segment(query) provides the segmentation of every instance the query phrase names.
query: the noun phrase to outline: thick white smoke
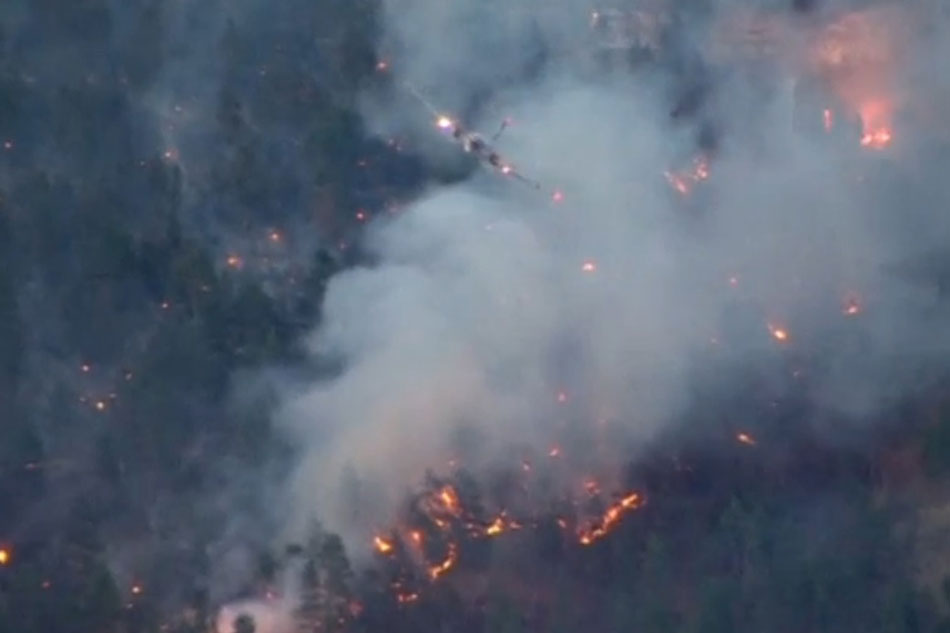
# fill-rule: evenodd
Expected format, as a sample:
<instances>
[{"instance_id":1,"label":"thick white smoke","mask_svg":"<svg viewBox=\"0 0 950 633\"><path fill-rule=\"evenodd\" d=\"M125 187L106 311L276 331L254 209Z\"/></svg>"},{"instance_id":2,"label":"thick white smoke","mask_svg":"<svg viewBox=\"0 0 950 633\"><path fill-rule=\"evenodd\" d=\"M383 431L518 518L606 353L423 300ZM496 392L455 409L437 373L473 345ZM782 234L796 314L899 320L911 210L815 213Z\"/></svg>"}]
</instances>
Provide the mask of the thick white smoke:
<instances>
[{"instance_id":1,"label":"thick white smoke","mask_svg":"<svg viewBox=\"0 0 950 633\"><path fill-rule=\"evenodd\" d=\"M841 303L850 292L861 296L862 314L847 324L864 337L862 346L831 349L826 378L816 388L817 403L849 412L870 412L903 385L893 381L891 362L946 348L948 330L923 310L932 295L890 275L891 265L915 257L920 235L945 235L946 221L916 213L913 228L900 224L900 179L883 185L874 159L857 142L836 146L804 137L792 127L792 76L753 77L738 63L717 75L716 92L704 111L726 135L709 168L711 178L684 203L662 176L672 163L697 151L690 136L669 119L671 75L600 68L584 56L588 13L569 5L510 10L503 2L386 2L386 40L396 52L389 61L397 80L432 86L433 100L447 96L448 108L463 108L471 96L492 88L494 102L517 122L498 148L525 173L543 184L541 193L483 172L458 186L436 187L396 219L381 220L369 230L368 247L376 264L340 274L329 283L323 324L311 339L312 353L341 361L340 374L307 386L290 397L279 418L302 455L288 496L291 536L314 518L358 542L391 512L393 502L431 466L440 467L451 455L449 441L459 424L476 428L490 444L544 437L543 430L568 415L580 419L614 418L625 421L634 437L648 438L685 405L691 357L717 344L726 308L740 301L760 307L762 319L744 329L750 347L770 354L783 345L814 354L821 337L846 322ZM355 526L339 482L348 470L380 491L368 515ZM370 111L369 117L381 125L418 117L415 103L410 111ZM530 65L544 49L550 54L544 75L532 75ZM787 330L789 341L770 340L769 325ZM787 16L795 47L807 38ZM497 120L468 121L490 134ZM888 156L912 160L896 143ZM563 202L550 199L554 189L563 190ZM531 74L531 83L511 79Z\"/></svg>"}]
</instances>

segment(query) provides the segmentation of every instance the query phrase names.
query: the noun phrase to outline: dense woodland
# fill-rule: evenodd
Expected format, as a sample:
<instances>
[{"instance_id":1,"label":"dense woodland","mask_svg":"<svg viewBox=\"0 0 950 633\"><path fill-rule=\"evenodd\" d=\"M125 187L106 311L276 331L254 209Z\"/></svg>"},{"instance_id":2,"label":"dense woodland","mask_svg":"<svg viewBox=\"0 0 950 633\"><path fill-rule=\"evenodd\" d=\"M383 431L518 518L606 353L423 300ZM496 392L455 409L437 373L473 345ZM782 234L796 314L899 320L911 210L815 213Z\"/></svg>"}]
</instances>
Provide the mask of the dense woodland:
<instances>
[{"instance_id":1,"label":"dense woodland","mask_svg":"<svg viewBox=\"0 0 950 633\"><path fill-rule=\"evenodd\" d=\"M302 363L299 339L319 322L322 291L332 273L357 261L360 226L395 200L408 200L428 176L421 160L366 134L355 104L357 91L385 80L377 67L378 8L373 1L200 2L173 13L163 0L5 0L0 8L0 549L0 633L208 632L222 602L261 595L288 569L298 569L304 590L297 620L299 631L420 632L620 631L710 633L739 631L927 633L950 630L947 550L922 518L950 477L950 407L941 388L913 396L858 442L825 437L805 423L813 413L804 389L790 387L774 398L760 388L725 394L696 391L694 409L647 454L628 465L625 484L642 492L649 502L602 540L586 548L559 538L554 512L508 542L467 543L451 576L434 583L391 559L365 570L351 565L339 537L315 530L311 541L275 551L267 521L234 524L233 515L253 516L264 501L239 482L278 477L289 448L271 430L267 397L234 403L232 384L244 369ZM261 553L252 568L231 575L219 564L235 541ZM454 479L469 508L491 493L460 472ZM407 604L392 589L395 582L418 588L419 596ZM739 430L755 435L755 444L734 441ZM257 623L242 618L234 629L249 633Z\"/></svg>"}]
</instances>

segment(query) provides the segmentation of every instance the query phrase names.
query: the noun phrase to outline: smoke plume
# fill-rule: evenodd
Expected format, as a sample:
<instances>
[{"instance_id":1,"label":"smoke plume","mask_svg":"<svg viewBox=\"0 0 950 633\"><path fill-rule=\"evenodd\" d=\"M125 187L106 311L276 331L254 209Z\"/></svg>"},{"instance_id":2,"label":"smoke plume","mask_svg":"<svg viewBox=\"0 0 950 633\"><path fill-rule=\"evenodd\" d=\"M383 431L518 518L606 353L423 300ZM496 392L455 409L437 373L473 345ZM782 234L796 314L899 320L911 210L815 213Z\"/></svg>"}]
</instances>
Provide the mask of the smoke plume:
<instances>
[{"instance_id":1,"label":"smoke plume","mask_svg":"<svg viewBox=\"0 0 950 633\"><path fill-rule=\"evenodd\" d=\"M589 30L590 15L567 1L510 8L506 2L386 2L383 47L391 70L394 110L367 98L369 126L384 130L429 116L423 106L404 94L407 83L471 127L490 134L504 115L515 121L497 147L521 171L542 184L540 192L482 168L459 185L433 187L397 217L377 220L368 230L365 247L371 264L339 274L328 285L322 325L307 342L313 356L338 362L339 373L291 391L279 419L300 452L288 498L291 539L315 519L361 543L428 468L440 469L463 450L477 461L514 442L543 443L565 421L622 421L634 448L645 443L687 407L695 366L713 354L773 358L823 359L809 367L814 406L831 418L869 419L920 383L916 369L946 350L949 330L935 308L935 286L900 272L945 240L947 222L932 210L948 193L938 176L944 162L923 162L918 151L931 135L923 121L904 123L898 109L942 98L945 87L929 82L930 51L940 34L921 32L922 19L892 7L886 20L870 9L827 6L805 19L780 6L770 10L764 45L773 55L742 54L747 33L711 29L750 7L726 2L713 13L653 4L638 28L671 24L653 64L632 69L627 57L602 52ZM795 122L810 115L821 129L823 109L800 114L803 87L814 77L829 107L839 102L833 133L807 134ZM678 96L705 86L691 117L674 117ZM721 60L711 34L736 38L738 54ZM885 129L888 137L881 149L864 138ZM341 483L356 474L363 497ZM460 428L480 439L459 446ZM700 140L712 128L715 152ZM931 177L925 199L916 184ZM865 129L839 132L851 120Z\"/></svg>"}]
</instances>

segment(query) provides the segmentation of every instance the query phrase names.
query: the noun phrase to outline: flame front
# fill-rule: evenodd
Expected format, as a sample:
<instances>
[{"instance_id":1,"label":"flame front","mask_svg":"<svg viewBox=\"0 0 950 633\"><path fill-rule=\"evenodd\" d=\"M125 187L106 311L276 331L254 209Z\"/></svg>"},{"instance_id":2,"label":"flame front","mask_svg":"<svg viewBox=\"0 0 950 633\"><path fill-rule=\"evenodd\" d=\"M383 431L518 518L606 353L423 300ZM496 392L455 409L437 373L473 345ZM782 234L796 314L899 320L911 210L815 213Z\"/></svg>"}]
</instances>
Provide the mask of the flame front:
<instances>
[{"instance_id":1,"label":"flame front","mask_svg":"<svg viewBox=\"0 0 950 633\"><path fill-rule=\"evenodd\" d=\"M624 497L618 502L609 507L605 512L599 522L578 532L578 540L583 545L589 545L604 537L618 524L625 514L642 506L643 502L639 493L633 492Z\"/></svg>"},{"instance_id":2,"label":"flame front","mask_svg":"<svg viewBox=\"0 0 950 633\"><path fill-rule=\"evenodd\" d=\"M393 553L394 549L394 545L392 541L377 535L374 538L374 546L377 551L381 554L386 555Z\"/></svg>"}]
</instances>

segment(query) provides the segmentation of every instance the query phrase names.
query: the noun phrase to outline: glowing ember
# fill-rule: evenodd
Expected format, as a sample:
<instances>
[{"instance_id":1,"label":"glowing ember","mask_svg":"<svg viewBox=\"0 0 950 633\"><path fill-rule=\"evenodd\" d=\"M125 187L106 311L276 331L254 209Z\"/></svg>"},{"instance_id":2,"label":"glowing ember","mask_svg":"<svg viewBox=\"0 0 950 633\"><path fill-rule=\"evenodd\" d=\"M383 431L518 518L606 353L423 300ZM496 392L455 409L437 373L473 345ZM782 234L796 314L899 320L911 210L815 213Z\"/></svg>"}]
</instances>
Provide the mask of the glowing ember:
<instances>
[{"instance_id":1,"label":"glowing ember","mask_svg":"<svg viewBox=\"0 0 950 633\"><path fill-rule=\"evenodd\" d=\"M695 185L709 178L709 169L707 160L702 155L693 160L692 168L675 172L665 171L664 175L669 183L676 191L682 195L688 195Z\"/></svg>"},{"instance_id":2,"label":"glowing ember","mask_svg":"<svg viewBox=\"0 0 950 633\"><path fill-rule=\"evenodd\" d=\"M381 554L387 555L392 553L394 550L394 546L391 541L379 536L375 536L373 541L375 549Z\"/></svg>"},{"instance_id":3,"label":"glowing ember","mask_svg":"<svg viewBox=\"0 0 950 633\"><path fill-rule=\"evenodd\" d=\"M106 402L102 400L98 400L95 404L95 408L99 411L104 411L106 408Z\"/></svg>"},{"instance_id":4,"label":"glowing ember","mask_svg":"<svg viewBox=\"0 0 950 633\"><path fill-rule=\"evenodd\" d=\"M789 338L789 335L787 330L777 325L769 324L768 328L771 334L774 339L780 342L787 342Z\"/></svg>"},{"instance_id":5,"label":"glowing ember","mask_svg":"<svg viewBox=\"0 0 950 633\"><path fill-rule=\"evenodd\" d=\"M435 580L437 579L453 567L457 559L457 549L455 543L450 543L448 547L448 553L445 559L440 563L429 568L429 572L431 579Z\"/></svg>"},{"instance_id":6,"label":"glowing ember","mask_svg":"<svg viewBox=\"0 0 950 633\"><path fill-rule=\"evenodd\" d=\"M860 299L854 295L845 296L843 307L843 314L846 316L854 316L860 314L861 310L861 306Z\"/></svg>"},{"instance_id":7,"label":"glowing ember","mask_svg":"<svg viewBox=\"0 0 950 633\"><path fill-rule=\"evenodd\" d=\"M756 440L750 435L743 432L741 432L736 435L736 440L740 443L752 446L756 444Z\"/></svg>"},{"instance_id":8,"label":"glowing ember","mask_svg":"<svg viewBox=\"0 0 950 633\"><path fill-rule=\"evenodd\" d=\"M436 126L441 129L445 130L450 129L454 126L453 121L449 118L445 116L440 116L436 122Z\"/></svg>"},{"instance_id":9,"label":"glowing ember","mask_svg":"<svg viewBox=\"0 0 950 633\"><path fill-rule=\"evenodd\" d=\"M12 556L10 550L5 548L0 548L0 565L7 565L11 562Z\"/></svg>"},{"instance_id":10,"label":"glowing ember","mask_svg":"<svg viewBox=\"0 0 950 633\"><path fill-rule=\"evenodd\" d=\"M83 373L86 373L90 372L91 368L92 367L88 364L83 363L80 367L80 368Z\"/></svg>"},{"instance_id":11,"label":"glowing ember","mask_svg":"<svg viewBox=\"0 0 950 633\"><path fill-rule=\"evenodd\" d=\"M459 502L458 497L454 489L450 486L446 486L439 492L439 498L444 505L445 508L453 513L457 511L459 506Z\"/></svg>"},{"instance_id":12,"label":"glowing ember","mask_svg":"<svg viewBox=\"0 0 950 633\"><path fill-rule=\"evenodd\" d=\"M623 517L626 513L641 507L643 502L639 494L634 492L624 497L617 503L609 507L605 512L598 525L583 529L578 532L578 540L583 545L589 545L609 533Z\"/></svg>"},{"instance_id":13,"label":"glowing ember","mask_svg":"<svg viewBox=\"0 0 950 633\"><path fill-rule=\"evenodd\" d=\"M131 593L135 595L139 595L142 593L143 589L141 585L137 584L136 584L131 587Z\"/></svg>"},{"instance_id":14,"label":"glowing ember","mask_svg":"<svg viewBox=\"0 0 950 633\"><path fill-rule=\"evenodd\" d=\"M891 131L886 128L881 128L874 130L865 132L862 136L861 141L861 145L868 148L877 150L882 149L890 145L893 137Z\"/></svg>"},{"instance_id":15,"label":"glowing ember","mask_svg":"<svg viewBox=\"0 0 950 633\"><path fill-rule=\"evenodd\" d=\"M501 172L506 175L511 173L513 168L509 165L503 165L501 168Z\"/></svg>"},{"instance_id":16,"label":"glowing ember","mask_svg":"<svg viewBox=\"0 0 950 633\"><path fill-rule=\"evenodd\" d=\"M589 260L584 262L581 268L583 272L587 273L591 273L596 272L597 266L595 262Z\"/></svg>"},{"instance_id":17,"label":"glowing ember","mask_svg":"<svg viewBox=\"0 0 950 633\"><path fill-rule=\"evenodd\" d=\"M282 236L278 231L274 230L269 235L269 239L273 242L279 242L282 240Z\"/></svg>"},{"instance_id":18,"label":"glowing ember","mask_svg":"<svg viewBox=\"0 0 950 633\"><path fill-rule=\"evenodd\" d=\"M389 67L388 63L384 60L380 60L376 65L376 70L380 72L386 71Z\"/></svg>"},{"instance_id":19,"label":"glowing ember","mask_svg":"<svg viewBox=\"0 0 950 633\"><path fill-rule=\"evenodd\" d=\"M233 268L240 268L242 265L242 260L239 256L235 255L229 255L226 261L228 267Z\"/></svg>"},{"instance_id":20,"label":"glowing ember","mask_svg":"<svg viewBox=\"0 0 950 633\"><path fill-rule=\"evenodd\" d=\"M493 536L501 533L504 531L505 525L503 517L498 517L485 529L485 534L489 536Z\"/></svg>"},{"instance_id":21,"label":"glowing ember","mask_svg":"<svg viewBox=\"0 0 950 633\"><path fill-rule=\"evenodd\" d=\"M366 220L366 213L362 210L358 210L355 215L357 221L362 222Z\"/></svg>"}]
</instances>

